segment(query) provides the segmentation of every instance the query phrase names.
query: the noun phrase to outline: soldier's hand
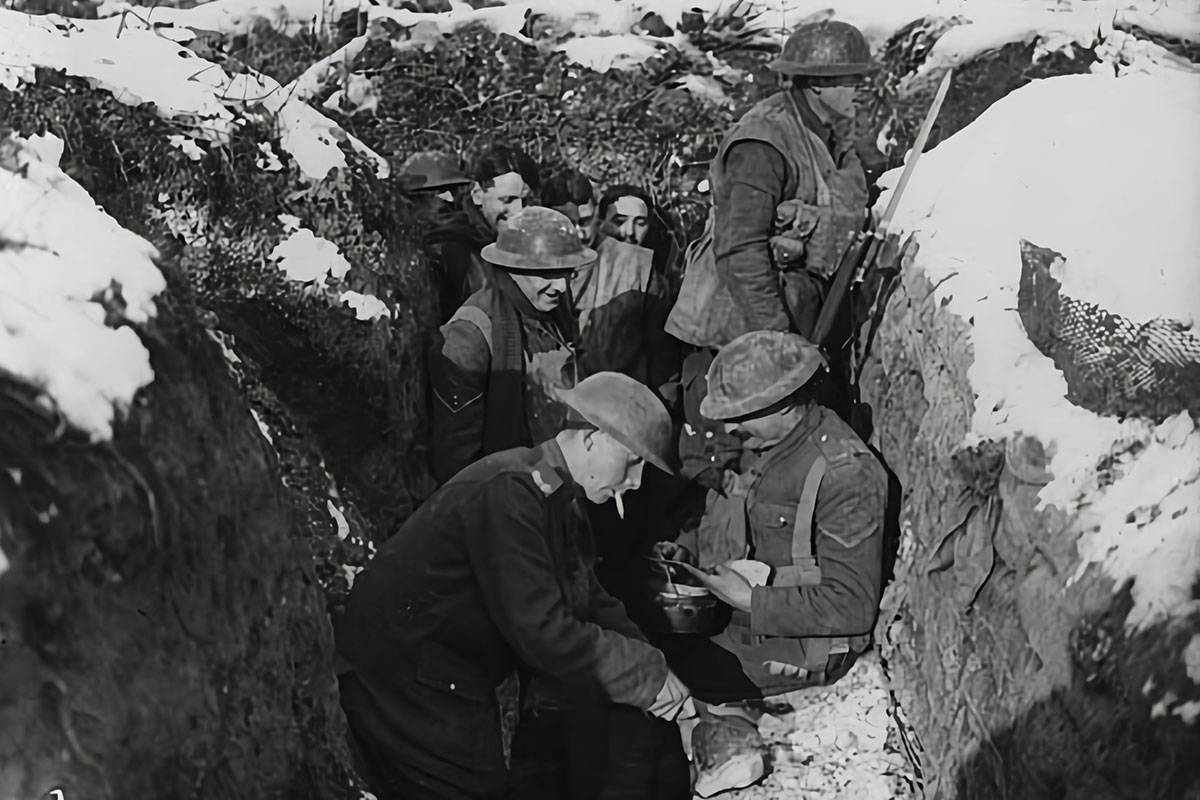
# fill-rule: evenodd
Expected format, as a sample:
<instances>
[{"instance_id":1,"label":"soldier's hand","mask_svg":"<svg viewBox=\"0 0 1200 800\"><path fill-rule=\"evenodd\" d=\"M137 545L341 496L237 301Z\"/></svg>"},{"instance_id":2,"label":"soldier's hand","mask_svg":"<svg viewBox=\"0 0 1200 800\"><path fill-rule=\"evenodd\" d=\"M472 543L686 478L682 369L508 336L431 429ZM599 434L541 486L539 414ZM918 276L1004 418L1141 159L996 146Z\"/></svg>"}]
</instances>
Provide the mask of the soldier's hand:
<instances>
[{"instance_id":1,"label":"soldier's hand","mask_svg":"<svg viewBox=\"0 0 1200 800\"><path fill-rule=\"evenodd\" d=\"M676 542L664 541L656 542L652 547L651 552L655 558L682 562L692 565L697 563L695 555L686 546Z\"/></svg>"},{"instance_id":2,"label":"soldier's hand","mask_svg":"<svg viewBox=\"0 0 1200 800\"><path fill-rule=\"evenodd\" d=\"M694 567L684 567L718 598L732 607L749 614L752 607L752 586L746 578L723 563L717 566L713 574L706 573Z\"/></svg>"},{"instance_id":3,"label":"soldier's hand","mask_svg":"<svg viewBox=\"0 0 1200 800\"><path fill-rule=\"evenodd\" d=\"M665 681L649 711L656 716L671 721L683 710L691 695L690 691L673 671L668 670Z\"/></svg>"},{"instance_id":4,"label":"soldier's hand","mask_svg":"<svg viewBox=\"0 0 1200 800\"><path fill-rule=\"evenodd\" d=\"M775 267L781 270L795 269L804 265L806 258L806 243L801 239L778 235L770 238L769 243Z\"/></svg>"}]
</instances>

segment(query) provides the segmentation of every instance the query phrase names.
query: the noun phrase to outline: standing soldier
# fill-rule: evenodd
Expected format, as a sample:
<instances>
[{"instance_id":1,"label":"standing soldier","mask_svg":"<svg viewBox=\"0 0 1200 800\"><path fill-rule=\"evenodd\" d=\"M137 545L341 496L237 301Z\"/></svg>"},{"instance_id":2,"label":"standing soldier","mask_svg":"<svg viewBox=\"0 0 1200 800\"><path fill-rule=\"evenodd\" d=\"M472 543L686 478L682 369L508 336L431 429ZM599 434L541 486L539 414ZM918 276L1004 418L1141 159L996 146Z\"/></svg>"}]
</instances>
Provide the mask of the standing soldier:
<instances>
[{"instance_id":1,"label":"standing soldier","mask_svg":"<svg viewBox=\"0 0 1200 800\"><path fill-rule=\"evenodd\" d=\"M555 390L575 385L574 324L568 302L568 285L574 271L595 261L596 252L582 245L573 225L564 215L546 208L532 207L518 212L502 225L496 242L483 247L487 283L459 308L436 336L429 363L433 393L431 462L434 476L441 484L476 459L494 452L547 440L564 428L568 408L555 398Z\"/></svg>"},{"instance_id":2,"label":"standing soldier","mask_svg":"<svg viewBox=\"0 0 1200 800\"><path fill-rule=\"evenodd\" d=\"M461 220L455 220L453 215L454 193L471 182L462 169L459 158L453 152L423 151L411 155L401 167L398 182L413 201L422 233L424 253L433 270L434 281L439 303L439 324L444 323L470 292L470 282L465 274L453 274L447 268L442 249L447 239L456 241L461 234Z\"/></svg>"},{"instance_id":3,"label":"standing soldier","mask_svg":"<svg viewBox=\"0 0 1200 800\"><path fill-rule=\"evenodd\" d=\"M459 215L437 233L442 249L443 272L456 293L450 300L448 314L484 285L486 271L481 252L484 247L496 241L499 226L529 204L540 183L536 165L531 158L519 149L500 143L477 144L469 156L469 187L462 194Z\"/></svg>"},{"instance_id":4,"label":"standing soldier","mask_svg":"<svg viewBox=\"0 0 1200 800\"><path fill-rule=\"evenodd\" d=\"M713 574L695 572L702 582L735 610L729 626L712 640L681 637L662 645L671 664L699 699L719 703L761 697L837 680L869 645L881 591L887 478L883 466L840 417L813 401L823 360L819 350L795 333L760 331L740 336L719 352L707 375L710 388L701 411L743 439L751 461L723 495L710 491L706 512L692 542L656 544L659 554L716 569ZM757 581L744 576L758 570Z\"/></svg>"},{"instance_id":5,"label":"standing soldier","mask_svg":"<svg viewBox=\"0 0 1200 800\"><path fill-rule=\"evenodd\" d=\"M639 487L645 462L664 470L670 453L671 424L665 408L649 389L622 375L602 372L561 395L583 421L534 448L516 448L484 458L458 474L430 498L383 547L357 580L335 629L337 650L350 668L341 675L341 698L360 760L375 793L386 800L462 800L499 797L506 778L496 686L519 665L549 675L586 697L598 697L600 730L578 731L598 737L599 756L605 763L589 783L571 789L571 799L648 800L662 780L656 756L666 744L679 748L679 728L668 722L687 705L688 691L615 601L599 587L589 564L584 500L600 504Z\"/></svg>"},{"instance_id":6,"label":"standing soldier","mask_svg":"<svg viewBox=\"0 0 1200 800\"><path fill-rule=\"evenodd\" d=\"M759 330L794 331L810 337L843 248L866 224L868 195L865 173L854 145L854 86L875 69L866 40L858 29L843 22L829 21L800 26L791 36L771 68L791 80L786 88L756 105L727 133L710 167L714 201L709 234L693 247L679 297L666 328L675 336L701 348L685 362L684 390L696 394L684 406L697 406L705 391L703 377L716 349L743 333ZM682 446L692 472L727 463L730 449L708 420L693 418ZM849 416L846 367L834 357L834 380L826 384L826 402Z\"/></svg>"}]
</instances>

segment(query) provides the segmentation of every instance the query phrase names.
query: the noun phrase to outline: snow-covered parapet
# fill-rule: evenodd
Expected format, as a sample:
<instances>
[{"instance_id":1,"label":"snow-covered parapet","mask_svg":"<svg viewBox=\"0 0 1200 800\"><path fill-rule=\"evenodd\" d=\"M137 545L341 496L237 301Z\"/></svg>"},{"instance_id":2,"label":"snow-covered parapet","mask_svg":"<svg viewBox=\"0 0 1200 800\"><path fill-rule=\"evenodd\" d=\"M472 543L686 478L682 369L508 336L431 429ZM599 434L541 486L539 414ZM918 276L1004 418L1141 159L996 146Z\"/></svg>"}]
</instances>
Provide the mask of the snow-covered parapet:
<instances>
[{"instance_id":1,"label":"snow-covered parapet","mask_svg":"<svg viewBox=\"0 0 1200 800\"><path fill-rule=\"evenodd\" d=\"M1017 306L1022 270L1021 239L1052 249L1066 257L1056 274L1063 295L1089 303L1137 324L1161 318L1192 327L1200 317L1200 229L1199 152L1194 135L1200 128L1200 76L1163 70L1156 74L1067 76L1035 82L996 103L971 125L924 156L897 211L895 226L914 232L921 247L917 267L936 288L935 299L970 325L974 362L968 373L976 399L970 434L972 441L1035 437L1046 450L1053 479L1041 492L1042 502L1097 526L1080 541L1081 556L1102 563L1118 582L1134 577L1135 608L1130 623L1143 624L1189 609L1190 587L1200 573L1200 551L1195 547L1196 519L1200 512L1200 435L1185 411L1160 426L1148 419L1100 416L1067 400L1065 375L1028 338ZM1115 457L1123 476L1103 488L1097 486L1097 464Z\"/></svg>"},{"instance_id":2,"label":"snow-covered parapet","mask_svg":"<svg viewBox=\"0 0 1200 800\"><path fill-rule=\"evenodd\" d=\"M155 315L154 297L166 288L155 262L155 247L126 230L96 205L87 192L58 168L63 142L52 135L24 140L15 137L0 142L0 369L42 390L46 404L58 410L70 423L97 439L110 438L115 409L127 408L136 392L154 379L148 353L131 328L106 326L106 308L120 308L120 314L133 323L144 323Z\"/></svg>"},{"instance_id":3,"label":"snow-covered parapet","mask_svg":"<svg viewBox=\"0 0 1200 800\"><path fill-rule=\"evenodd\" d=\"M1200 76L1153 59L1119 77L1114 70L1036 80L1012 92L923 156L899 205L893 227L912 234L921 247L888 304L862 388L873 408L880 449L905 488L897 577L885 592L877 634L903 706L921 739L928 798L981 794L1002 779L1013 796L1043 797L1045 786L1081 786L1095 781L1149 781L1145 796L1175 797L1200 714L1200 686L1189 647L1200 619L1193 589L1200 577L1200 432L1196 426L1197 391L1176 391L1200 376L1200 291L1196 129L1200 129Z\"/></svg>"},{"instance_id":4,"label":"snow-covered parapet","mask_svg":"<svg viewBox=\"0 0 1200 800\"><path fill-rule=\"evenodd\" d=\"M232 76L182 45L195 37L191 29L154 22L153 30L134 16L94 21L66 19L54 16L36 16L0 9L0 84L14 91L35 80L36 68L60 70L68 75L87 79L128 105L153 103L159 114L178 123L188 136L173 135L172 144L195 158L209 145L227 143L234 130L248 120L264 119L272 123L281 145L309 180L321 181L334 169L348 164L342 145L374 164L378 175L387 175L387 162L312 107L292 95L271 78L251 71ZM270 168L271 163L265 159L260 168Z\"/></svg>"},{"instance_id":5,"label":"snow-covered parapet","mask_svg":"<svg viewBox=\"0 0 1200 800\"><path fill-rule=\"evenodd\" d=\"M164 24L242 34L264 21L291 35L305 30L323 34L345 13L364 13L368 22L388 20L405 28L422 30L419 39L451 33L468 25L484 25L497 32L526 40L532 18L536 29L550 28L561 35L556 45L574 62L600 71L633 67L671 47L684 51L695 50L681 29L686 14L709 19L734 12L740 19L749 44L781 44L783 33L806 21L833 17L858 26L875 49L908 23L925 18L953 20L956 28L933 46L926 69L930 70L965 62L988 50L1011 42L1041 40L1046 51L1092 46L1114 34L1114 26L1134 26L1187 41L1200 42L1200 3L1194 0L1165 3L1143 3L1130 0L842 0L766 0L736 4L721 0L519 0L479 9L454 0L449 11L423 13L384 4L363 4L355 0L220 0L185 9L136 7L137 12ZM353 59L368 37L365 33L315 69L320 72ZM116 4L107 7L111 13L129 6ZM648 14L658 17L657 24L645 24ZM311 76L298 81L303 92Z\"/></svg>"}]
</instances>

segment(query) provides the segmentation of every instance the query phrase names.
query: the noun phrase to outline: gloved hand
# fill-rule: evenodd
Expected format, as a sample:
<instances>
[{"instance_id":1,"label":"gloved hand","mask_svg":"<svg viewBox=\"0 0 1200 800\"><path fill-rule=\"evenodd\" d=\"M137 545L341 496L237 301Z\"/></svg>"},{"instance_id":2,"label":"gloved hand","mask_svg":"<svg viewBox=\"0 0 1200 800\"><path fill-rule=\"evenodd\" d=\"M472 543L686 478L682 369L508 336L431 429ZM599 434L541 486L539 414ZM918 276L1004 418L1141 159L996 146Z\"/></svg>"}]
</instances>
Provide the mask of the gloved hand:
<instances>
[{"instance_id":1,"label":"gloved hand","mask_svg":"<svg viewBox=\"0 0 1200 800\"><path fill-rule=\"evenodd\" d=\"M781 270L795 269L804 266L807 247L804 240L783 235L770 236L769 243L775 268Z\"/></svg>"},{"instance_id":2,"label":"gloved hand","mask_svg":"<svg viewBox=\"0 0 1200 800\"><path fill-rule=\"evenodd\" d=\"M668 721L672 721L683 711L685 706L690 700L691 695L690 691L674 672L668 670L663 686L660 690L656 699L648 711L652 714Z\"/></svg>"}]
</instances>

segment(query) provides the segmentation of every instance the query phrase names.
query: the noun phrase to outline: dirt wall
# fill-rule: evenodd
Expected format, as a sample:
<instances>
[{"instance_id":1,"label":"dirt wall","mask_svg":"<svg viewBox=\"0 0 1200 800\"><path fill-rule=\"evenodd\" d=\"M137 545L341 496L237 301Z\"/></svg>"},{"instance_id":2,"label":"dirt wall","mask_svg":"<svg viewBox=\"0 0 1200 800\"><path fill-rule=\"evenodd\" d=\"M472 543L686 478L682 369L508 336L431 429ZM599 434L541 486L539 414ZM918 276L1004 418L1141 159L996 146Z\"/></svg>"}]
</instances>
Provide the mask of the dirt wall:
<instances>
[{"instance_id":1,"label":"dirt wall","mask_svg":"<svg viewBox=\"0 0 1200 800\"><path fill-rule=\"evenodd\" d=\"M354 798L332 666L332 635L309 549L309 533L280 477L280 463L262 435L220 353L187 303L169 293L159 300L159 320L140 332L156 374L108 442L92 444L35 401L32 390L8 378L0 382L0 542L9 561L0 588L0 796L36 798L57 787L69 798Z\"/></svg>"},{"instance_id":2,"label":"dirt wall","mask_svg":"<svg viewBox=\"0 0 1200 800\"><path fill-rule=\"evenodd\" d=\"M880 449L904 487L901 546L895 579L885 592L877 635L900 707L915 733L912 743L930 798L1200 798L1200 774L1191 762L1200 745L1200 732L1178 715L1165 712L1164 698L1195 699L1198 689L1186 674L1184 652L1200 622L1197 614L1130 633L1125 623L1132 605L1128 586L1118 587L1095 565L1081 567L1077 546L1082 532L1074 519L1052 506L1039 508L1038 492L1051 478L1041 443L1032 439L964 444L975 402L967 372L973 363L968 324L935 301L932 287L919 271L907 273L889 306L863 390L874 409Z\"/></svg>"}]
</instances>

